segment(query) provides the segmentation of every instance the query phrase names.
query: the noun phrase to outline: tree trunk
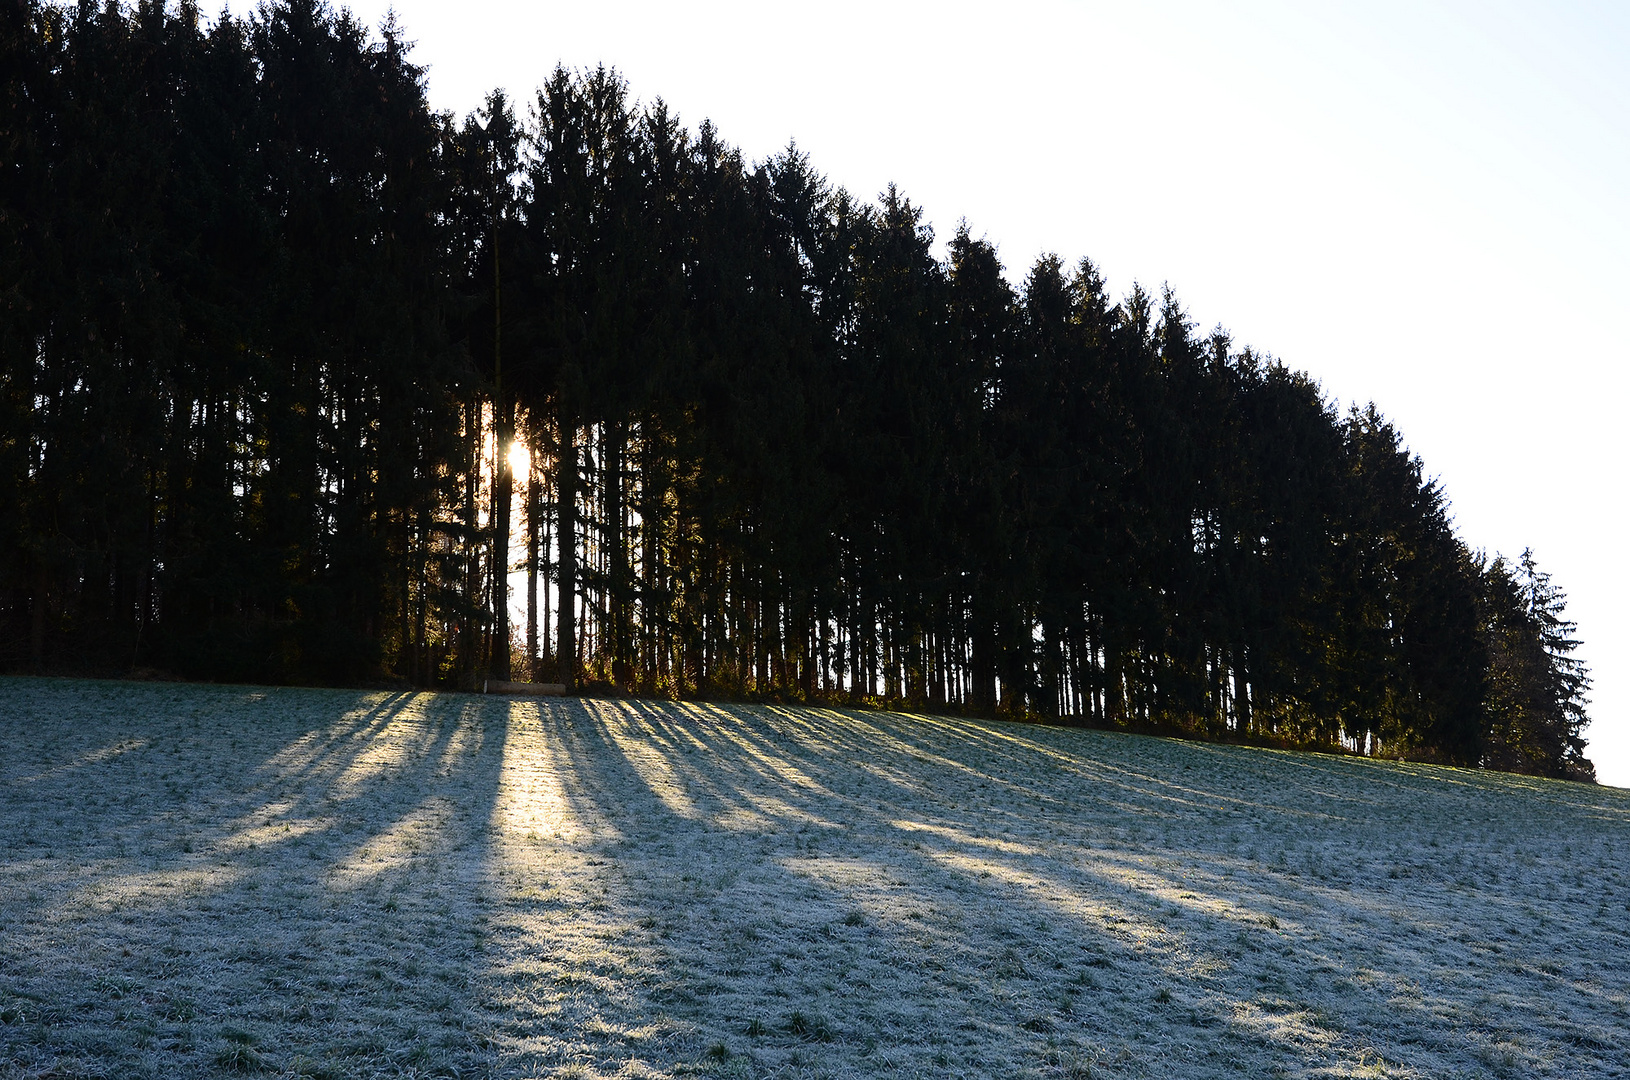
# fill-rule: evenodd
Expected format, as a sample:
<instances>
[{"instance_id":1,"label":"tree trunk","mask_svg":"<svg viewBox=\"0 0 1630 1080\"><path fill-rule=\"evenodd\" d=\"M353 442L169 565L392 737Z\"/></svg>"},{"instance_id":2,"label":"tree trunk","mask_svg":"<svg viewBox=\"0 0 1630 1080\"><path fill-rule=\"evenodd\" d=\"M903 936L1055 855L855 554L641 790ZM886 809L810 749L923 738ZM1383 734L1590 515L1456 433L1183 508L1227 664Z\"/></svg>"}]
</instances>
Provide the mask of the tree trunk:
<instances>
[{"instance_id":1,"label":"tree trunk","mask_svg":"<svg viewBox=\"0 0 1630 1080\"><path fill-rule=\"evenodd\" d=\"M511 506L513 495L513 475L508 456L511 424L504 403L499 400L496 420L494 477L493 482L492 591L493 637L489 668L494 678L508 682L511 677L511 636L508 599L509 552L511 535Z\"/></svg>"},{"instance_id":2,"label":"tree trunk","mask_svg":"<svg viewBox=\"0 0 1630 1080\"><path fill-rule=\"evenodd\" d=\"M473 680L480 663L479 646L482 637L476 624L476 613L482 605L480 600L481 588L478 525L476 509L482 436L481 410L477 402L472 401L467 407L468 425L466 436L467 465L462 516L465 532L463 540L464 566L464 593L470 616L461 620L458 646L459 650L458 667L463 681Z\"/></svg>"},{"instance_id":3,"label":"tree trunk","mask_svg":"<svg viewBox=\"0 0 1630 1080\"><path fill-rule=\"evenodd\" d=\"M539 487L539 474L533 456L529 456L529 464L526 493L527 579L527 612L526 673L529 678L536 678L539 661L538 582L539 574L539 510L541 503Z\"/></svg>"},{"instance_id":4,"label":"tree trunk","mask_svg":"<svg viewBox=\"0 0 1630 1080\"><path fill-rule=\"evenodd\" d=\"M560 448L557 482L559 612L558 617L557 678L570 691L576 687L576 525L577 469L576 420L562 411L560 419Z\"/></svg>"},{"instance_id":5,"label":"tree trunk","mask_svg":"<svg viewBox=\"0 0 1630 1080\"><path fill-rule=\"evenodd\" d=\"M608 603L610 628L609 641L613 680L619 689L630 689L632 680L629 605L629 566L623 486L623 461L626 439L625 426L620 422L606 425L603 449L609 591Z\"/></svg>"},{"instance_id":6,"label":"tree trunk","mask_svg":"<svg viewBox=\"0 0 1630 1080\"><path fill-rule=\"evenodd\" d=\"M36 559L35 580L31 604L31 662L33 670L37 673L43 673L45 660L45 637L47 617L47 599L49 586L48 573L43 559Z\"/></svg>"}]
</instances>

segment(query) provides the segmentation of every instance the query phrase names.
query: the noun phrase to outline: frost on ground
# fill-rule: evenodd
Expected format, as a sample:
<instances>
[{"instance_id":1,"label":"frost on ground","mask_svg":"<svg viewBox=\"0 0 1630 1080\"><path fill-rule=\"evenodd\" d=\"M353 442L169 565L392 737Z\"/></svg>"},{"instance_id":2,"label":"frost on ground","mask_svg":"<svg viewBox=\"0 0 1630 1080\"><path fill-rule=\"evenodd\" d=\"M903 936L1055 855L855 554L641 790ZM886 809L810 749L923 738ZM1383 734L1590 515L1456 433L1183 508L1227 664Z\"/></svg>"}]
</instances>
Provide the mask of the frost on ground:
<instances>
[{"instance_id":1,"label":"frost on ground","mask_svg":"<svg viewBox=\"0 0 1630 1080\"><path fill-rule=\"evenodd\" d=\"M0 1076L721 1076L1615 1076L1630 1071L1630 792L1463 771L1038 727L807 709L0 679Z\"/></svg>"}]
</instances>

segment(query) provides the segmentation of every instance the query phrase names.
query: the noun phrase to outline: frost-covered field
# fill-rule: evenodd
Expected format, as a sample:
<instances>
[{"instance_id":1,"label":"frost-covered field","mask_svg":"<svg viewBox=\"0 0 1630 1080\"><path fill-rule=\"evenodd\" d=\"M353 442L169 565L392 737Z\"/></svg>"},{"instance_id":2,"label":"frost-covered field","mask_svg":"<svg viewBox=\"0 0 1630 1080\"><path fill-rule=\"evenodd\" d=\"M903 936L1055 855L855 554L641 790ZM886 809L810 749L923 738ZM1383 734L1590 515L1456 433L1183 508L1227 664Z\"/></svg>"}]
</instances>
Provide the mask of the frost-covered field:
<instances>
[{"instance_id":1,"label":"frost-covered field","mask_svg":"<svg viewBox=\"0 0 1630 1080\"><path fill-rule=\"evenodd\" d=\"M288 1076L1531 1076L1630 1076L1630 792L1459 771L1035 727L816 710L0 679L0 1077L197 1076L239 1071Z\"/></svg>"}]
</instances>

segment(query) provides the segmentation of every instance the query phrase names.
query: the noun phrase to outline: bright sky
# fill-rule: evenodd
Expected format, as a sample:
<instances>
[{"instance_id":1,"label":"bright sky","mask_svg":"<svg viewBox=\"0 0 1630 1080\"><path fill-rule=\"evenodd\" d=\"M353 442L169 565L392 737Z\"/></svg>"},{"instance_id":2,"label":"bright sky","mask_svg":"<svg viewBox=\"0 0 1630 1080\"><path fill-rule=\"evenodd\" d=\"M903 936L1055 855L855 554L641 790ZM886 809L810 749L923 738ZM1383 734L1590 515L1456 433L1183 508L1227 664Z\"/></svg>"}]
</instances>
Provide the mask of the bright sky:
<instances>
[{"instance_id":1,"label":"bright sky","mask_svg":"<svg viewBox=\"0 0 1630 1080\"><path fill-rule=\"evenodd\" d=\"M432 105L465 115L496 85L526 102L554 64L615 66L642 101L662 96L690 127L711 117L725 138L758 160L795 140L834 183L867 197L896 181L947 239L961 217L997 245L1016 283L1041 251L1095 259L1116 291L1170 282L1194 318L1310 373L1341 403L1375 400L1446 487L1464 540L1514 557L1527 545L1567 593L1596 682L1590 752L1603 781L1630 787L1630 673L1617 661L1630 647L1622 612L1630 603L1630 573L1616 548L1628 519L1623 504L1630 349L1616 319L1630 284L1630 7L1620 3L1261 2L893 3L527 3L516 0L393 0L397 15L428 71ZM352 11L377 27L387 0L355 0Z\"/></svg>"}]
</instances>

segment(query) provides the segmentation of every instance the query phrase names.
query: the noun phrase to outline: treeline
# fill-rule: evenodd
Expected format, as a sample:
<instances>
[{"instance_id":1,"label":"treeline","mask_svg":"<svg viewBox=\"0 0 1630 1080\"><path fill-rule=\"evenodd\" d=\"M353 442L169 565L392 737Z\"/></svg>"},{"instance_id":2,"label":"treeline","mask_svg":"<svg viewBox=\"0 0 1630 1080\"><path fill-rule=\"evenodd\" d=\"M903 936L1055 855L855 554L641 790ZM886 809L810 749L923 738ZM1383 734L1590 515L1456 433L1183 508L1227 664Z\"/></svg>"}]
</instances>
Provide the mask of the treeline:
<instances>
[{"instance_id":1,"label":"treeline","mask_svg":"<svg viewBox=\"0 0 1630 1080\"><path fill-rule=\"evenodd\" d=\"M68 8L4 0L0 71L0 609L5 664L16 670L165 670L208 679L472 686L480 677L535 677L607 692L900 705L1317 745L1583 778L1586 688L1560 592L1532 562L1483 558L1454 535L1445 495L1374 407L1340 416L1308 377L1193 326L1170 291L1111 297L1094 265L1041 258L1014 289L991 245L961 228L940 261L918 208L891 187L874 206L829 187L796 148L754 165L706 125L691 133L659 102L640 108L614 73L557 71L521 111L499 94L462 123L431 111L399 28L370 32L313 0L271 2L247 20L203 21L192 4Z\"/></svg>"}]
</instances>

